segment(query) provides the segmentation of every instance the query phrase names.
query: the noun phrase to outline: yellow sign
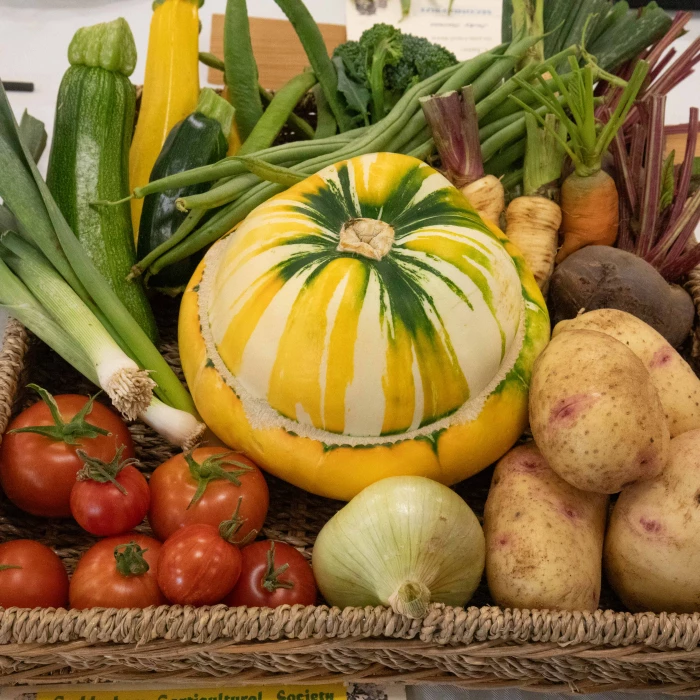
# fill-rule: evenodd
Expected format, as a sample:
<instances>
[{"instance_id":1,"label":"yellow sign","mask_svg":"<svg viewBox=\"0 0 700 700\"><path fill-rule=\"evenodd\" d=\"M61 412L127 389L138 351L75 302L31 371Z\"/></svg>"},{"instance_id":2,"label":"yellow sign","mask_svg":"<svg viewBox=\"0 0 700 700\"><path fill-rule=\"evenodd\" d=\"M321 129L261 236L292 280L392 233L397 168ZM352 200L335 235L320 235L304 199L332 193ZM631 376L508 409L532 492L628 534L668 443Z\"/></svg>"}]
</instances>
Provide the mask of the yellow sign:
<instances>
[{"instance_id":1,"label":"yellow sign","mask_svg":"<svg viewBox=\"0 0 700 700\"><path fill-rule=\"evenodd\" d=\"M344 685L338 685L306 686L259 686L218 688L191 690L159 690L102 691L38 692L35 700L346 700L347 696Z\"/></svg>"}]
</instances>

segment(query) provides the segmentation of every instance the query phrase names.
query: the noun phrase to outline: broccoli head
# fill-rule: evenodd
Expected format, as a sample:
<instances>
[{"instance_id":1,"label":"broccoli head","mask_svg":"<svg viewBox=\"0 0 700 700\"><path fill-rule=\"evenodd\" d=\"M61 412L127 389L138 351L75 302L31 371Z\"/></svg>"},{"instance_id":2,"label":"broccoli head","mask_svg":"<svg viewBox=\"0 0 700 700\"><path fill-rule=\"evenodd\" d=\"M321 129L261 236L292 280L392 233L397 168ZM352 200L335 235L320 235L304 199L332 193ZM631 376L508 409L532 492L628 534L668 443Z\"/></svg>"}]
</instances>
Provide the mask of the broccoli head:
<instances>
[{"instance_id":1,"label":"broccoli head","mask_svg":"<svg viewBox=\"0 0 700 700\"><path fill-rule=\"evenodd\" d=\"M447 67L456 64L457 60L452 52L424 38L402 33L399 29L387 24L377 24L364 32L358 41L349 41L337 47L334 52L334 57L340 57L348 77L366 90L371 102L372 121L376 122L384 116L405 92L417 83Z\"/></svg>"}]
</instances>

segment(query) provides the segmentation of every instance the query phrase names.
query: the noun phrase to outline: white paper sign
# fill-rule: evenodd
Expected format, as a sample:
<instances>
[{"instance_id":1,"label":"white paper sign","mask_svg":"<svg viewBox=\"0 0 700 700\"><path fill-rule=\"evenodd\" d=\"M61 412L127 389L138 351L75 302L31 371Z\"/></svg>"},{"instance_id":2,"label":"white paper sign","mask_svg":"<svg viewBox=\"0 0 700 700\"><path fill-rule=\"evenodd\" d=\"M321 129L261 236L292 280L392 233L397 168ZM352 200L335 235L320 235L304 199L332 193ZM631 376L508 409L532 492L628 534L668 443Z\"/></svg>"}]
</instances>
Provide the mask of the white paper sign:
<instances>
[{"instance_id":1,"label":"white paper sign","mask_svg":"<svg viewBox=\"0 0 700 700\"><path fill-rule=\"evenodd\" d=\"M501 0L453 0L451 11L448 12L449 0L411 0L410 14L402 20L401 0L346 0L347 34L349 39L357 40L364 30L376 23L393 24L406 33L422 36L451 50L459 60L465 60L501 43Z\"/></svg>"}]
</instances>

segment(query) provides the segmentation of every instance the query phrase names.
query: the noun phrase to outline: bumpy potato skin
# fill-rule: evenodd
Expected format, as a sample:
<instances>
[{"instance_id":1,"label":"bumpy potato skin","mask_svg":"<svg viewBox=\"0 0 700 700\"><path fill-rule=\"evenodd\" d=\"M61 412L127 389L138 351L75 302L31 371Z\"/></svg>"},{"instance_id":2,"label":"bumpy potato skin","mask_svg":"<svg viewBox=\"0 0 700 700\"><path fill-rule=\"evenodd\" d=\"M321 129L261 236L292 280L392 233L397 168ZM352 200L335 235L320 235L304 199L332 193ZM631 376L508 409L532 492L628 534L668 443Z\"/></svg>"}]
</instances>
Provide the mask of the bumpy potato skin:
<instances>
[{"instance_id":1,"label":"bumpy potato skin","mask_svg":"<svg viewBox=\"0 0 700 700\"><path fill-rule=\"evenodd\" d=\"M602 553L608 496L580 491L564 481L551 470L533 442L512 449L497 465L485 507L484 522L487 549L486 570L489 588L496 603L504 607L559 610L595 610L598 606L601 584Z\"/></svg>"},{"instance_id":2,"label":"bumpy potato skin","mask_svg":"<svg viewBox=\"0 0 700 700\"><path fill-rule=\"evenodd\" d=\"M642 361L622 343L600 332L588 330L572 330L561 333L554 338L536 362L530 390L530 423L535 442L553 470L566 481L582 490L611 494L634 482L653 478L659 474L667 462L669 451L669 431L657 392Z\"/></svg>"},{"instance_id":3,"label":"bumpy potato skin","mask_svg":"<svg viewBox=\"0 0 700 700\"><path fill-rule=\"evenodd\" d=\"M562 332L575 329L600 331L624 343L645 365L657 390L669 427L671 438L691 430L700 429L700 380L688 364L666 340L663 336L646 323L629 313L613 309L602 309L583 314L574 319L558 323L554 329L553 337Z\"/></svg>"},{"instance_id":4,"label":"bumpy potato skin","mask_svg":"<svg viewBox=\"0 0 700 700\"><path fill-rule=\"evenodd\" d=\"M605 567L608 580L620 598L630 610L641 611L691 613L700 611L700 430L693 430L671 440L671 455L669 464L662 474L654 480L633 485L622 491L613 511L605 543Z\"/></svg>"}]
</instances>

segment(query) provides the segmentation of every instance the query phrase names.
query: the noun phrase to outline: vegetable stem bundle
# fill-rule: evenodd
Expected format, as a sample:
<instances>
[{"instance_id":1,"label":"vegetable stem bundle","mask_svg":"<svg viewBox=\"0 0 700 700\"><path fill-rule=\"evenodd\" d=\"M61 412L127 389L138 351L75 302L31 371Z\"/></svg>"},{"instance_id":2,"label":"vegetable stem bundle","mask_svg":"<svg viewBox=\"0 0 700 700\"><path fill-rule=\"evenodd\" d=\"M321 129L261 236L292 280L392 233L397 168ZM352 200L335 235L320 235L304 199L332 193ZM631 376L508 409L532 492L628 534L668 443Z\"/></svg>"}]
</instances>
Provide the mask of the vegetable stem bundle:
<instances>
[{"instance_id":1,"label":"vegetable stem bundle","mask_svg":"<svg viewBox=\"0 0 700 700\"><path fill-rule=\"evenodd\" d=\"M127 418L133 418L146 412L151 423L156 422L162 404L153 400L153 389L170 408L166 413L191 414L190 418L184 417L189 434L174 436L174 423L170 420L170 435L183 445L191 436L193 425L201 433L192 399L170 367L97 269L60 212L22 139L4 89L0 88L0 153L3 157L4 175L0 180L0 195L16 220L20 233L5 233L0 248L0 303L59 352L90 380L97 381Z\"/></svg>"},{"instance_id":2,"label":"vegetable stem bundle","mask_svg":"<svg viewBox=\"0 0 700 700\"><path fill-rule=\"evenodd\" d=\"M420 107L420 98L435 93L441 94L472 85L476 112L482 120L504 103L519 84L514 78L502 82L526 53L542 37L526 37L507 46L500 46L473 59L446 68L414 86L403 95L385 118L373 125L322 139L299 143L290 143L253 152L256 160L282 166L294 173L308 175L341 160L361 154L385 150L426 158L433 152L434 144L426 127L426 119ZM152 252L148 259L137 263L134 274L147 271L152 275L211 244L229 231L257 206L284 188L279 182L265 182L260 175L251 175L243 161L228 158L212 166L200 168L154 182L133 192L136 197L185 184L227 178L208 192L181 200L178 205L191 210L191 217L166 245ZM193 223L196 212L213 208L218 210L203 224ZM524 76L530 79L550 69L549 63L534 67L529 65ZM497 134L492 136L494 153L511 141L501 140ZM508 137L517 141L519 133L524 134L524 122ZM552 59L553 64L573 51L569 49Z\"/></svg>"},{"instance_id":3,"label":"vegetable stem bundle","mask_svg":"<svg viewBox=\"0 0 700 700\"><path fill-rule=\"evenodd\" d=\"M531 107L516 98L525 111L533 115L554 137L562 146L573 162L575 170L563 183L561 191L561 206L563 218L564 243L557 256L558 263L585 245L612 245L617 237L619 217L617 188L614 181L602 168L602 158L622 126L647 75L649 66L645 61L639 61L619 100L614 112L602 128L598 130L595 112L594 87L594 72L591 66L581 67L570 57L571 79L567 86L554 68L550 73L559 92L565 99L572 117L564 110L554 89L543 80L539 79L543 92L539 93L523 82L522 87L557 116L569 137L568 142Z\"/></svg>"}]
</instances>

